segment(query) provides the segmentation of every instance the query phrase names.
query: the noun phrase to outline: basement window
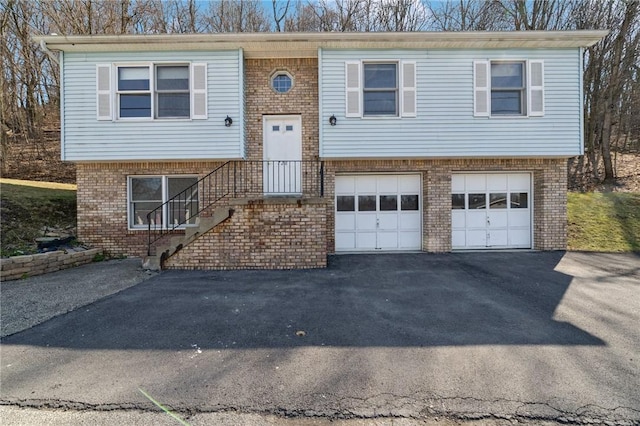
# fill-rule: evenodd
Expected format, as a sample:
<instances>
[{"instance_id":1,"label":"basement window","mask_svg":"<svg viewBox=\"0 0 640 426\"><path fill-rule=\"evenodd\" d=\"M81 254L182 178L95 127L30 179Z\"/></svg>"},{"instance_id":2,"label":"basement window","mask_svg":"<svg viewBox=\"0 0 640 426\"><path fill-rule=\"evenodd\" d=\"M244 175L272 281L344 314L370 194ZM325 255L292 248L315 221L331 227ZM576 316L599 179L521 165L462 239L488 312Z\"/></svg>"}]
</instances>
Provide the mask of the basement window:
<instances>
[{"instance_id":1,"label":"basement window","mask_svg":"<svg viewBox=\"0 0 640 426\"><path fill-rule=\"evenodd\" d=\"M128 180L128 220L130 229L148 229L149 225L154 229L159 228L167 229L180 228L190 225L195 225L198 208L198 177L194 176L130 176Z\"/></svg>"}]
</instances>

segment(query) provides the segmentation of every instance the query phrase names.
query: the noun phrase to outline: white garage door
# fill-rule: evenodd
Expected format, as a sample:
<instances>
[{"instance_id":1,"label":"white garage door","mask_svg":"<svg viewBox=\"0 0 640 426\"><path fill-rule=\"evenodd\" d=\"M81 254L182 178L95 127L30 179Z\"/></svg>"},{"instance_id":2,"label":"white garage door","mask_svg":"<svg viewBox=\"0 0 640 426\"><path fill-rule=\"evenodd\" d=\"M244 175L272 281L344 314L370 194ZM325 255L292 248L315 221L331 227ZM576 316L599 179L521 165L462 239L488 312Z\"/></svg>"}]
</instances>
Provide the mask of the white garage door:
<instances>
[{"instance_id":1,"label":"white garage door","mask_svg":"<svg viewBox=\"0 0 640 426\"><path fill-rule=\"evenodd\" d=\"M529 173L487 173L483 174L452 174L452 249L520 248L531 248L531 220L532 216L531 177Z\"/></svg>"},{"instance_id":2,"label":"white garage door","mask_svg":"<svg viewBox=\"0 0 640 426\"><path fill-rule=\"evenodd\" d=\"M348 176L336 176L335 191L335 239L336 251L352 251L421 250L421 175L350 175Z\"/></svg>"}]
</instances>

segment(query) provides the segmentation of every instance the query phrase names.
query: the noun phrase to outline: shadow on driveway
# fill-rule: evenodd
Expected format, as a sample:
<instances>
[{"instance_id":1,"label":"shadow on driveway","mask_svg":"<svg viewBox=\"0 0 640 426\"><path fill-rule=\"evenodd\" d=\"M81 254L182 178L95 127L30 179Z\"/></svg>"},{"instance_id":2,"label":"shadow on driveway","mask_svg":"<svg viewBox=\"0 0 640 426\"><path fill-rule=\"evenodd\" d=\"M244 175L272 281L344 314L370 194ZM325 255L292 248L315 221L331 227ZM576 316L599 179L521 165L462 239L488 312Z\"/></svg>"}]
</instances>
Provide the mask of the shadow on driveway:
<instances>
[{"instance_id":1,"label":"shadow on driveway","mask_svg":"<svg viewBox=\"0 0 640 426\"><path fill-rule=\"evenodd\" d=\"M3 340L4 346L13 344L82 349L187 349L196 341L201 348L286 348L306 346L365 347L412 347L478 345L605 345L602 340L570 324L553 320L553 314L573 278L554 270L564 252L510 252L495 253L347 255L331 256L328 269L296 271L168 271L138 285Z\"/></svg>"}]
</instances>

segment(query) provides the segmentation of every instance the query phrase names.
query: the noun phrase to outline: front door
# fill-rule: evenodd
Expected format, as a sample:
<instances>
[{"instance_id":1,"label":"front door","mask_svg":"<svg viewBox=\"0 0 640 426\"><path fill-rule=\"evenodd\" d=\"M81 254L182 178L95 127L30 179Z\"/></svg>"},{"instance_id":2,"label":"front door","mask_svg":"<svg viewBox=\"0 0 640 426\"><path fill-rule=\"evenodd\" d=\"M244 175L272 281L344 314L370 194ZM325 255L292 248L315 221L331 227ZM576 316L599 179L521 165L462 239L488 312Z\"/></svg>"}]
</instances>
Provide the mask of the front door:
<instances>
[{"instance_id":1,"label":"front door","mask_svg":"<svg viewBox=\"0 0 640 426\"><path fill-rule=\"evenodd\" d=\"M265 195L300 195L302 191L301 173L302 161L301 116L263 116L263 131L264 139L263 150L264 154L263 173L263 186Z\"/></svg>"}]
</instances>

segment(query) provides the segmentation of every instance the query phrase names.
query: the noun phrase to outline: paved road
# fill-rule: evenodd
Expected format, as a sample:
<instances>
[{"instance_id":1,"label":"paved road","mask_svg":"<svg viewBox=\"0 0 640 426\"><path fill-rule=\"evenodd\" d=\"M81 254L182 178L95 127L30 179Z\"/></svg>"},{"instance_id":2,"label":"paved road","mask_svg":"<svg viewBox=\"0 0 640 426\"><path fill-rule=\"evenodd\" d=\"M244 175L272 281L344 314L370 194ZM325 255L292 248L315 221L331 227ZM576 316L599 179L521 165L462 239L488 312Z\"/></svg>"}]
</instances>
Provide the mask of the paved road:
<instances>
[{"instance_id":1,"label":"paved road","mask_svg":"<svg viewBox=\"0 0 640 426\"><path fill-rule=\"evenodd\" d=\"M231 412L308 418L448 418L511 417L521 420L578 421L601 420L640 425L640 257L631 255L540 253L463 253L438 255L422 254L333 256L327 270L291 271L165 272L131 288L3 339L0 403L12 406L62 408L80 410L156 410L140 392L141 388L198 425L203 414Z\"/></svg>"}]
</instances>

